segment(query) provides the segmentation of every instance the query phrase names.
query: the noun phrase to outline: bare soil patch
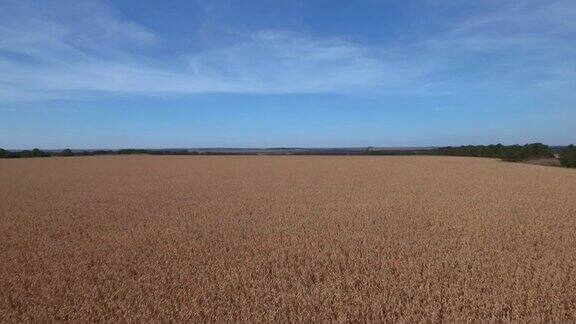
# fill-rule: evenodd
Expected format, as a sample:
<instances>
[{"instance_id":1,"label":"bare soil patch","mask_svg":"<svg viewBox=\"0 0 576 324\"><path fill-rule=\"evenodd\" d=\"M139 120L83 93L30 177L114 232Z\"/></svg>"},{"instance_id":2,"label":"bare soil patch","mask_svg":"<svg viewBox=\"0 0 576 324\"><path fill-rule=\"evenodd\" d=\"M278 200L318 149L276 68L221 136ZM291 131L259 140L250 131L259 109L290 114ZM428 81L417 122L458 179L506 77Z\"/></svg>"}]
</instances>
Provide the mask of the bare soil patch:
<instances>
[{"instance_id":1,"label":"bare soil patch","mask_svg":"<svg viewBox=\"0 0 576 324\"><path fill-rule=\"evenodd\" d=\"M538 165L547 166L552 166L559 167L561 166L560 161L559 159L553 158L542 158L538 159L531 159L524 162L525 163Z\"/></svg>"}]
</instances>

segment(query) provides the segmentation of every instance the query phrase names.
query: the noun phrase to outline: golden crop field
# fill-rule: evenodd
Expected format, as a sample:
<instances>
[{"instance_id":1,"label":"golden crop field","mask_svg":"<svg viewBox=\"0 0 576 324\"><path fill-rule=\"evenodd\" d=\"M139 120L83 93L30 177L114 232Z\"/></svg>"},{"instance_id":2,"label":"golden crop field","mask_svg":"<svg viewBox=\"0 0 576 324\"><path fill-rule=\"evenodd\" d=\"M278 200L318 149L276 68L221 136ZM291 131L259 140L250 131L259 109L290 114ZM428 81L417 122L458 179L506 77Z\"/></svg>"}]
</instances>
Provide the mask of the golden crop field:
<instances>
[{"instance_id":1,"label":"golden crop field","mask_svg":"<svg viewBox=\"0 0 576 324\"><path fill-rule=\"evenodd\" d=\"M0 160L0 320L4 322L31 321L190 321L194 322L441 321L487 320L540 321L576 321L576 170L501 162L490 159L446 157L178 156L104 156L92 157Z\"/></svg>"}]
</instances>

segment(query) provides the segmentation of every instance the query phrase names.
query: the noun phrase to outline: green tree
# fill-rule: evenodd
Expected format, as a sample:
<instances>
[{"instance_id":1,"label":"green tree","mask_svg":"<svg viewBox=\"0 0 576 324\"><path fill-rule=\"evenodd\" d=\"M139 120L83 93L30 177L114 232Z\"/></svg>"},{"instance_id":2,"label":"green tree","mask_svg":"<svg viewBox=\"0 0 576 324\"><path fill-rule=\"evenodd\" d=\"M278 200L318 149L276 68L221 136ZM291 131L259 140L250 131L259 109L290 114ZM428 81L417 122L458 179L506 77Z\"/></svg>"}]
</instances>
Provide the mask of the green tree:
<instances>
[{"instance_id":1,"label":"green tree","mask_svg":"<svg viewBox=\"0 0 576 324\"><path fill-rule=\"evenodd\" d=\"M39 148L34 148L32 151L32 156L35 157L48 157L51 156L47 153L43 151L38 149Z\"/></svg>"},{"instance_id":2,"label":"green tree","mask_svg":"<svg viewBox=\"0 0 576 324\"><path fill-rule=\"evenodd\" d=\"M507 147L502 156L502 160L510 162L517 162L522 160L526 158L527 156L525 148L519 145L513 145L508 147Z\"/></svg>"},{"instance_id":3,"label":"green tree","mask_svg":"<svg viewBox=\"0 0 576 324\"><path fill-rule=\"evenodd\" d=\"M568 147L560 152L560 162L562 166L567 167L576 168L576 146L572 145L569 145Z\"/></svg>"},{"instance_id":4,"label":"green tree","mask_svg":"<svg viewBox=\"0 0 576 324\"><path fill-rule=\"evenodd\" d=\"M541 143L533 143L525 145L526 155L529 157L551 157L554 155L551 151L548 146Z\"/></svg>"},{"instance_id":5,"label":"green tree","mask_svg":"<svg viewBox=\"0 0 576 324\"><path fill-rule=\"evenodd\" d=\"M65 149L61 152L61 156L66 156L66 157L70 156L74 156L73 152L69 149Z\"/></svg>"}]
</instances>

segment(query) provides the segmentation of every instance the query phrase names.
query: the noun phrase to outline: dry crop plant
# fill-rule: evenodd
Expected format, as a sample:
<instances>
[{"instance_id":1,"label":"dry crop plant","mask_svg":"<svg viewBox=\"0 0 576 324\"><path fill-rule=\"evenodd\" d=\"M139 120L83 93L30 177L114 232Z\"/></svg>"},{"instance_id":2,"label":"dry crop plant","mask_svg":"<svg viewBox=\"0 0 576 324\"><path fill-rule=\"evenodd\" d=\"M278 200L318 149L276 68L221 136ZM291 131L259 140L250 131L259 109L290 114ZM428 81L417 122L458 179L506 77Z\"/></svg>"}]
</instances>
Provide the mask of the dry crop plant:
<instances>
[{"instance_id":1,"label":"dry crop plant","mask_svg":"<svg viewBox=\"0 0 576 324\"><path fill-rule=\"evenodd\" d=\"M510 164L488 159L449 157L401 157L111 156L0 161L0 319L5 322L30 321L243 321L464 321L469 320L576 321L576 171L523 164Z\"/></svg>"}]
</instances>

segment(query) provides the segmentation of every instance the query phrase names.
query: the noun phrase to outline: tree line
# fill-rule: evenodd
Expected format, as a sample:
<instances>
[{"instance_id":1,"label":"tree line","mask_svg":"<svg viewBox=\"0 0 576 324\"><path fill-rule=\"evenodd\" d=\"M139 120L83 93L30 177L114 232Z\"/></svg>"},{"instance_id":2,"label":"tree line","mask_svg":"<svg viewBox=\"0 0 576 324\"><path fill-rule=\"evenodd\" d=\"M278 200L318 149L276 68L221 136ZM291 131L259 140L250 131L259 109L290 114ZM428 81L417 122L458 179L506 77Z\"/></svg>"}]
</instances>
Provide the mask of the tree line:
<instances>
[{"instance_id":1,"label":"tree line","mask_svg":"<svg viewBox=\"0 0 576 324\"><path fill-rule=\"evenodd\" d=\"M501 144L491 145L472 145L453 147L443 147L430 150L428 153L432 155L453 156L481 157L496 158L511 162L516 162L536 158L546 158L555 157L552 151L548 146L541 143L530 143L532 144L520 145L514 145L506 146Z\"/></svg>"},{"instance_id":2,"label":"tree line","mask_svg":"<svg viewBox=\"0 0 576 324\"><path fill-rule=\"evenodd\" d=\"M425 154L433 155L450 156L485 157L490 158L498 158L504 161L513 162L517 162L540 158L550 158L555 157L554 151L547 145L540 143L532 143L524 145L514 145L506 146L501 144L491 145L472 145L453 147L446 147L436 148L425 152ZM576 167L576 146L570 145L558 152L560 164L565 167Z\"/></svg>"}]
</instances>

